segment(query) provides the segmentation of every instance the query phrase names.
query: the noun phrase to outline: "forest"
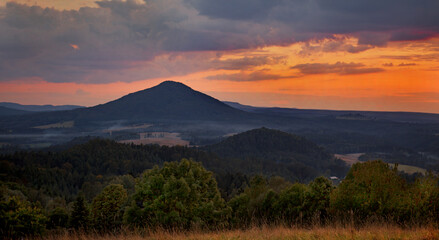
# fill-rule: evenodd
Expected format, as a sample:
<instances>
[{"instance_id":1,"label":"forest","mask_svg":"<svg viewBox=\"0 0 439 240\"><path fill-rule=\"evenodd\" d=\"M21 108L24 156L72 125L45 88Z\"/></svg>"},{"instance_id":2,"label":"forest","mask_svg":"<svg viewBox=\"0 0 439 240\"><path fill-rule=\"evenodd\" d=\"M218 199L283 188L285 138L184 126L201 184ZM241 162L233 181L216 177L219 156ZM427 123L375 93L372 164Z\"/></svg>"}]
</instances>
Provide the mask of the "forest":
<instances>
[{"instance_id":1,"label":"forest","mask_svg":"<svg viewBox=\"0 0 439 240\"><path fill-rule=\"evenodd\" d=\"M290 146L275 145L265 148L248 142L247 136L257 136L262 133L269 137L276 132L261 129L228 140L222 144L204 148L172 147L153 145L137 145L121 144L110 140L92 139L85 143L39 151L21 151L0 155L0 189L2 196L0 204L1 234L4 238L19 238L25 236L46 236L66 231L91 232L101 234L158 229L167 229L189 231L196 229L206 231L226 229L246 229L256 226L330 226L335 224L354 226L383 222L403 227L435 225L439 224L439 179L432 173L417 176L410 181L401 173L381 160L373 160L354 164L350 169L339 167L329 173L316 168L301 177L294 176L294 171L277 171L291 162L298 163L286 157L286 148L301 155L289 155L300 159L302 165L317 158L322 166L327 167L326 163L334 163L329 154L306 140L296 137L295 150ZM269 159L275 167L278 162L278 168L256 170L249 163ZM341 182L333 182L327 177L336 172L342 174L344 169L346 176ZM238 157L227 146L243 146ZM282 138L292 138L285 134ZM220 154L227 151L228 155Z\"/></svg>"}]
</instances>

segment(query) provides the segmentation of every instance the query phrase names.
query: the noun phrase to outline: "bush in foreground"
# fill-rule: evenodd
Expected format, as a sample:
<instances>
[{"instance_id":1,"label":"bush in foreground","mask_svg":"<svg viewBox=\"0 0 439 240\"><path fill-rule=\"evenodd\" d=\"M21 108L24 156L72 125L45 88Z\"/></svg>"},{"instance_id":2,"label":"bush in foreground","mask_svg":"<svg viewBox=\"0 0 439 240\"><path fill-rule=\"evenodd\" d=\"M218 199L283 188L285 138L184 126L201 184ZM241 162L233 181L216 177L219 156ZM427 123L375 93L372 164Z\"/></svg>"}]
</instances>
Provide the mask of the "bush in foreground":
<instances>
[{"instance_id":1,"label":"bush in foreground","mask_svg":"<svg viewBox=\"0 0 439 240\"><path fill-rule=\"evenodd\" d=\"M217 187L216 180L212 177L212 173L204 169L201 164L187 159L184 159L179 162L173 162L165 163L161 169L157 165L152 169L145 172L136 186L136 190L131 207L126 211L125 220L128 224L140 227L156 227L178 229L203 228L220 228L227 225L230 214L230 210L221 196Z\"/></svg>"}]
</instances>

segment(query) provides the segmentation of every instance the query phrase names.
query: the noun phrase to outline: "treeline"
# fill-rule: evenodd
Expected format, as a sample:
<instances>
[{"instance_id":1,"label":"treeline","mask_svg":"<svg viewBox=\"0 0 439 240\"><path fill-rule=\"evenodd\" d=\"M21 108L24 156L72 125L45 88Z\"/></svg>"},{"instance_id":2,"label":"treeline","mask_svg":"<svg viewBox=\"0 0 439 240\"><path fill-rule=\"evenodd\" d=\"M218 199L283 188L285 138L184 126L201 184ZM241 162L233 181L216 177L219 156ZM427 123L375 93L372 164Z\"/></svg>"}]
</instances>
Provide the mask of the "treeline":
<instances>
[{"instance_id":1,"label":"treeline","mask_svg":"<svg viewBox=\"0 0 439 240\"><path fill-rule=\"evenodd\" d=\"M290 181L308 182L320 175L329 175L344 176L348 169L341 160L336 159L319 146L300 137L278 131L263 128L240 134L219 144L201 149L178 146L172 147L153 145L144 145L122 144L111 140L93 139L81 144L69 145L65 148L59 147L44 151L17 151L13 153L0 155L0 181L8 184L12 188L21 189L33 202L40 201L45 209L54 198L61 198L68 203L74 200L75 196L81 191L87 201L91 201L105 186L111 183L121 184L130 192L134 192L134 178L138 177L145 169L150 169L155 165L161 166L164 162L178 161L183 158L192 159L203 164L207 169L215 173L215 177L220 187L223 198L228 199L241 192L243 187L248 184L248 176L259 174L269 176L281 176ZM258 138L258 142L253 141ZM291 142L287 144L282 142Z\"/></svg>"},{"instance_id":2,"label":"treeline","mask_svg":"<svg viewBox=\"0 0 439 240\"><path fill-rule=\"evenodd\" d=\"M362 225L371 221L397 224L403 226L413 226L439 223L439 192L438 177L430 174L409 185L396 170L380 160L354 164L345 179L336 187L326 177L318 177L308 184L292 183L280 177L266 178L262 176L253 176L244 191L227 201L222 198L212 172L207 171L200 163L185 159L178 162L165 163L162 167L157 166L144 172L136 181L135 191L130 194L122 184L109 184L91 201L85 201L83 194L79 194L71 205L65 208L57 207L49 211L42 209L40 202L30 202L22 192L14 190L2 185L2 199L0 203L1 236L12 238L28 235L42 235L66 229L72 229L105 233L116 233L122 229L171 229L175 230L244 228L256 225L275 225L279 224L300 226L340 224Z\"/></svg>"}]
</instances>

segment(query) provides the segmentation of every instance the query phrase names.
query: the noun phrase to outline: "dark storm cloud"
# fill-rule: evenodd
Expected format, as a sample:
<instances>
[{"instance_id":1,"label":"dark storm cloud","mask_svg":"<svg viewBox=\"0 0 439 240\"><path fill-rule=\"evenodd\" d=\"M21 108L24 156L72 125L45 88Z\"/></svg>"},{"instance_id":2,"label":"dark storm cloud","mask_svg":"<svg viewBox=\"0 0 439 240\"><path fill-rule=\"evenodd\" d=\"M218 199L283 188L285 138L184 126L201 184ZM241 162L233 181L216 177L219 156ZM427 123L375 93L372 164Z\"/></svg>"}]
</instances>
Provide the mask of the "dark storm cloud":
<instances>
[{"instance_id":1,"label":"dark storm cloud","mask_svg":"<svg viewBox=\"0 0 439 240\"><path fill-rule=\"evenodd\" d=\"M322 63L315 63L299 64L290 68L293 69L298 69L301 73L306 75L317 74L322 74L335 73L341 75L345 75L362 74L379 72L384 71L384 69L378 68L367 68L364 64L358 63L350 63L338 62L334 64Z\"/></svg>"},{"instance_id":2,"label":"dark storm cloud","mask_svg":"<svg viewBox=\"0 0 439 240\"><path fill-rule=\"evenodd\" d=\"M263 22L277 22L288 24L296 34L305 32L324 33L342 33L367 32L359 37L368 44L381 45L388 40L406 40L419 39L434 35L439 32L439 0L402 0L398 1L388 0L358 0L354 1L338 0L280 0L276 1L260 0L229 0L225 1L209 0L185 0L202 14L213 18L248 20ZM367 38L368 33L373 35L377 32L387 32L378 38Z\"/></svg>"},{"instance_id":3,"label":"dark storm cloud","mask_svg":"<svg viewBox=\"0 0 439 240\"><path fill-rule=\"evenodd\" d=\"M201 14L214 18L230 19L239 20L246 20L253 19L251 20L263 19L267 18L272 9L278 5L282 4L282 0L223 0L219 1L211 0L184 0L188 3L195 7Z\"/></svg>"},{"instance_id":4,"label":"dark storm cloud","mask_svg":"<svg viewBox=\"0 0 439 240\"><path fill-rule=\"evenodd\" d=\"M355 35L359 40L357 45L333 43L321 47L320 51L344 51L352 53L361 52L376 46L385 46L388 41L425 39L439 33L439 0L403 0L399 1L381 0L359 0L355 1L335 0L147 0L143 2L135 0L113 0L111 1L98 1L96 8L85 7L78 10L62 11L46 8L10 3L0 9L0 81L26 77L39 77L52 82L97 82L130 81L170 75L177 67L166 69L166 65L161 66L162 70L149 73L151 68L147 67L143 72L138 66L153 65L156 58L165 54L180 52L196 52L250 49L273 45L287 45L295 42L330 38L336 33ZM187 65L183 72L197 71L201 69L246 69L282 60L252 57L228 62L209 59L204 63L192 67ZM358 68L352 71L378 71L379 69ZM219 64L213 67L211 63Z\"/></svg>"},{"instance_id":5,"label":"dark storm cloud","mask_svg":"<svg viewBox=\"0 0 439 240\"><path fill-rule=\"evenodd\" d=\"M403 31L410 35L409 29L429 29L437 33L439 24L438 12L439 6L439 2L435 0L402 0L398 1L386 0L358 0L354 1L338 0L225 0L221 1L213 0L185 0L190 4L196 8L200 14L213 18L230 19L243 21L247 20L273 24L276 22L285 24L291 27L296 34L302 32L327 33L340 33L390 31L396 31L395 34L399 34Z\"/></svg>"}]
</instances>

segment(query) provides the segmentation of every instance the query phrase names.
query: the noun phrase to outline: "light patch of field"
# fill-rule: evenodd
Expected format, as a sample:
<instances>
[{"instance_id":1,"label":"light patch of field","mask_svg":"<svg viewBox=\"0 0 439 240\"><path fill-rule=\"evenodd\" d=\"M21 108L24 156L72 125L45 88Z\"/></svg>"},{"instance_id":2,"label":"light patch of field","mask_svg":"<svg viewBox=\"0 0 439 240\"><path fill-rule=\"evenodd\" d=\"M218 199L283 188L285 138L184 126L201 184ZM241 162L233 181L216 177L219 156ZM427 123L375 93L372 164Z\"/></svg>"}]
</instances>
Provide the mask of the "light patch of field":
<instances>
[{"instance_id":1,"label":"light patch of field","mask_svg":"<svg viewBox=\"0 0 439 240\"><path fill-rule=\"evenodd\" d=\"M142 129L147 128L153 126L152 124L141 124L137 125L125 126L118 127L114 127L107 129L103 130L103 132L108 133L111 135L113 131L114 132L128 130Z\"/></svg>"},{"instance_id":2,"label":"light patch of field","mask_svg":"<svg viewBox=\"0 0 439 240\"><path fill-rule=\"evenodd\" d=\"M413 166L408 165L398 164L398 171L400 171L408 174L421 173L425 175L427 172L427 170L419 167ZM391 163L388 164L392 167L394 167L395 164Z\"/></svg>"},{"instance_id":3,"label":"light patch of field","mask_svg":"<svg viewBox=\"0 0 439 240\"><path fill-rule=\"evenodd\" d=\"M354 164L355 163L360 162L359 159L360 156L364 154L365 153L354 153L350 154L334 154L335 156L336 157L342 160L348 165L350 166Z\"/></svg>"},{"instance_id":4,"label":"light patch of field","mask_svg":"<svg viewBox=\"0 0 439 240\"><path fill-rule=\"evenodd\" d=\"M178 145L183 146L188 146L190 142L182 139L181 138L179 133L171 132L147 132L143 133L139 133L140 139L124 140L118 142L125 143L131 143L139 145L142 144L156 144L170 146L174 146Z\"/></svg>"},{"instance_id":5,"label":"light patch of field","mask_svg":"<svg viewBox=\"0 0 439 240\"><path fill-rule=\"evenodd\" d=\"M42 129L61 128L73 128L74 126L74 121L64 121L66 122L61 122L52 124L37 126L33 128Z\"/></svg>"},{"instance_id":6,"label":"light patch of field","mask_svg":"<svg viewBox=\"0 0 439 240\"><path fill-rule=\"evenodd\" d=\"M66 233L58 235L47 236L45 239L52 240L75 240L79 239L86 240L141 240L145 239L166 240L202 240L206 239L213 240L270 240L279 240L283 239L292 240L330 240L341 239L370 240L368 239L383 240L397 239L406 240L428 240L439 239L439 230L433 227L405 228L377 226L378 227L366 227L359 229L347 227L343 228L333 227L316 227L308 229L283 227L270 227L254 228L243 230L204 231L181 232L161 230L153 232L139 233L130 233L101 235L97 234L84 234Z\"/></svg>"}]
</instances>

